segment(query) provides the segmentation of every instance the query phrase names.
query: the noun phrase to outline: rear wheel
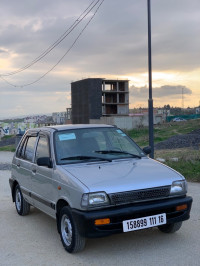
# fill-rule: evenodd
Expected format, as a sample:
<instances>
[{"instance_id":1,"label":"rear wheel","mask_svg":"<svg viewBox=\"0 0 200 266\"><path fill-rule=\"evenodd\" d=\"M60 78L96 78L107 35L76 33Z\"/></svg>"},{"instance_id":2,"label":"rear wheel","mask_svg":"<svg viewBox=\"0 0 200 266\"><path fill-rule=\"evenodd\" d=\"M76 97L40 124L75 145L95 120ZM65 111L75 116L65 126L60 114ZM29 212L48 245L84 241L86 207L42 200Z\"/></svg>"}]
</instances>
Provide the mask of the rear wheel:
<instances>
[{"instance_id":1,"label":"rear wheel","mask_svg":"<svg viewBox=\"0 0 200 266\"><path fill-rule=\"evenodd\" d=\"M73 219L71 211L69 207L63 207L60 213L59 220L59 230L61 238L62 243L65 249L70 253L75 253L80 251L84 249L85 245L85 238L80 235L78 231L77 226L74 220Z\"/></svg>"},{"instance_id":2,"label":"rear wheel","mask_svg":"<svg viewBox=\"0 0 200 266\"><path fill-rule=\"evenodd\" d=\"M23 196L21 192L20 187L18 184L15 188L15 203L16 209L18 213L18 214L23 216L28 214L30 210L30 204L27 202L26 201Z\"/></svg>"},{"instance_id":3,"label":"rear wheel","mask_svg":"<svg viewBox=\"0 0 200 266\"><path fill-rule=\"evenodd\" d=\"M180 229L182 225L182 222L179 222L170 224L163 225L158 227L161 232L168 233L174 233Z\"/></svg>"}]
</instances>

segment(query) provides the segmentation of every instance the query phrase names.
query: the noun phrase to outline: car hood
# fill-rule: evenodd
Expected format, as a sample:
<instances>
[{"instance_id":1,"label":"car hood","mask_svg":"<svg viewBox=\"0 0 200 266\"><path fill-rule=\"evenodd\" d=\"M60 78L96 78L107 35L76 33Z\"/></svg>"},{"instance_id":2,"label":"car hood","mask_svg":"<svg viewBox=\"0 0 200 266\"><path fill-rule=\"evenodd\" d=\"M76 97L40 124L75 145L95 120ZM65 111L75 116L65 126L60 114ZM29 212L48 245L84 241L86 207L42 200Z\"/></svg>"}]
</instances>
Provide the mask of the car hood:
<instances>
[{"instance_id":1,"label":"car hood","mask_svg":"<svg viewBox=\"0 0 200 266\"><path fill-rule=\"evenodd\" d=\"M137 159L119 160L111 162L79 164L68 165L62 166L65 170L76 178L88 188L90 192L100 191L104 191L107 193L111 193L134 190L156 187L171 185L173 181L183 179L183 176L174 170L154 160L145 157L141 159Z\"/></svg>"}]
</instances>

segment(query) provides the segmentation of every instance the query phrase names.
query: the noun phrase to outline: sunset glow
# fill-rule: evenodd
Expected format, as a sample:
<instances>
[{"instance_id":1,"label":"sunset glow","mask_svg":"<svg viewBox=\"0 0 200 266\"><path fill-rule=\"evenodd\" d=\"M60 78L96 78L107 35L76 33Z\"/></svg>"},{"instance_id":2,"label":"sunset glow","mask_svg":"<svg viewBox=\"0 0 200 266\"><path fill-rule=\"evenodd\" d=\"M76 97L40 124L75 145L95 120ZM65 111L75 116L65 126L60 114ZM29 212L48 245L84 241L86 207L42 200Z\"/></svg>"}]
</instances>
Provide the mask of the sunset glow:
<instances>
[{"instance_id":1,"label":"sunset glow","mask_svg":"<svg viewBox=\"0 0 200 266\"><path fill-rule=\"evenodd\" d=\"M39 5L37 1L30 6L27 1L21 0L20 4L16 1L2 1L0 10L1 22L0 35L1 39L0 54L0 74L12 72L21 68L32 62L38 61L18 74L3 77L7 82L0 78L0 91L1 95L0 102L1 110L0 114L2 117L38 113L50 113L58 111L62 111L71 106L71 82L87 78L128 79L130 87L129 100L131 108L143 106L148 107L148 72L147 11L146 1L137 1L127 0L125 5L123 1L116 0L114 6L112 1L105 1L85 31L76 39L94 13L94 10L55 47L40 60L36 60L41 55L64 34L90 4L90 0L82 1L78 0L70 1L59 0L55 2L53 1ZM184 107L194 107L199 105L200 97L200 59L199 55L200 39L199 29L200 21L200 1L195 0L193 4L186 0L176 0L172 5L170 1L152 1L152 80L154 107L168 104L181 107L184 99ZM33 85L23 86L37 80Z\"/></svg>"}]
</instances>

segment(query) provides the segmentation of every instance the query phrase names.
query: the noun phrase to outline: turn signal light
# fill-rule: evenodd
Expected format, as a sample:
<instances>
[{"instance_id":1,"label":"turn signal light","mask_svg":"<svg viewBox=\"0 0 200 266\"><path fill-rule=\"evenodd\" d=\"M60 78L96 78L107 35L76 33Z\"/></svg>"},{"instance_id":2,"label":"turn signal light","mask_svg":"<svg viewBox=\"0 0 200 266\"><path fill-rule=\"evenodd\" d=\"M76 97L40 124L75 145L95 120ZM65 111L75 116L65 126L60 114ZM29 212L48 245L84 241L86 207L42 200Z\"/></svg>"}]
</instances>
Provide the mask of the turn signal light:
<instances>
[{"instance_id":1,"label":"turn signal light","mask_svg":"<svg viewBox=\"0 0 200 266\"><path fill-rule=\"evenodd\" d=\"M99 219L95 220L95 225L101 225L110 224L110 219L108 218L104 218L106 219Z\"/></svg>"},{"instance_id":2,"label":"turn signal light","mask_svg":"<svg viewBox=\"0 0 200 266\"><path fill-rule=\"evenodd\" d=\"M187 209L187 204L184 204L176 207L176 211L181 211Z\"/></svg>"}]
</instances>

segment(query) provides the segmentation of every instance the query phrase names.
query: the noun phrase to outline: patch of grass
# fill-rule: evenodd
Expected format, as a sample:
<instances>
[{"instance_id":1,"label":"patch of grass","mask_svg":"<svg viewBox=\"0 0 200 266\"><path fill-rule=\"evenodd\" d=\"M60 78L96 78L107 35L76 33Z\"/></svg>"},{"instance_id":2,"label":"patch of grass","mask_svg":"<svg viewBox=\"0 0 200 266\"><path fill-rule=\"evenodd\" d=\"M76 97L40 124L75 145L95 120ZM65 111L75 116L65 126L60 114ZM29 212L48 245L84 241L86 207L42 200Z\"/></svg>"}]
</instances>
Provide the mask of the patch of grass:
<instances>
[{"instance_id":1,"label":"patch of grass","mask_svg":"<svg viewBox=\"0 0 200 266\"><path fill-rule=\"evenodd\" d=\"M174 157L178 158L180 160L187 160L185 161L194 160L200 160L200 154L199 150L195 150L191 148L179 148L175 149L171 149L161 150L156 150L155 153L155 158L157 157L161 157L167 160Z\"/></svg>"},{"instance_id":2,"label":"patch of grass","mask_svg":"<svg viewBox=\"0 0 200 266\"><path fill-rule=\"evenodd\" d=\"M166 164L182 174L186 179L186 180L194 182L200 182L200 161L189 161L181 160L177 162L167 161Z\"/></svg>"},{"instance_id":3,"label":"patch of grass","mask_svg":"<svg viewBox=\"0 0 200 266\"><path fill-rule=\"evenodd\" d=\"M196 119L194 120L188 120L184 122L175 122L167 123L160 125L155 125L154 128L154 142L155 144L161 141L163 141L171 137L172 136L179 134L185 134L189 133L193 130L199 129L200 127L200 119ZM127 131L127 133L140 147L148 146L148 129L149 128L145 127L143 128L135 129Z\"/></svg>"},{"instance_id":4,"label":"patch of grass","mask_svg":"<svg viewBox=\"0 0 200 266\"><path fill-rule=\"evenodd\" d=\"M188 181L199 182L200 182L200 154L199 150L195 150L188 148L181 148L183 149L165 150L159 150L155 151L155 158L159 158L158 157L162 158L166 160L165 164L171 167L182 174ZM178 158L177 162L171 160L171 158Z\"/></svg>"},{"instance_id":5,"label":"patch of grass","mask_svg":"<svg viewBox=\"0 0 200 266\"><path fill-rule=\"evenodd\" d=\"M148 128L141 128L137 129L133 129L125 132L140 146L143 147L148 145Z\"/></svg>"},{"instance_id":6,"label":"patch of grass","mask_svg":"<svg viewBox=\"0 0 200 266\"><path fill-rule=\"evenodd\" d=\"M10 145L6 146L0 147L0 151L6 151L15 152L15 145Z\"/></svg>"},{"instance_id":7,"label":"patch of grass","mask_svg":"<svg viewBox=\"0 0 200 266\"><path fill-rule=\"evenodd\" d=\"M2 141L3 140L9 139L15 136L13 135L6 135L2 137Z\"/></svg>"}]
</instances>

